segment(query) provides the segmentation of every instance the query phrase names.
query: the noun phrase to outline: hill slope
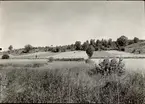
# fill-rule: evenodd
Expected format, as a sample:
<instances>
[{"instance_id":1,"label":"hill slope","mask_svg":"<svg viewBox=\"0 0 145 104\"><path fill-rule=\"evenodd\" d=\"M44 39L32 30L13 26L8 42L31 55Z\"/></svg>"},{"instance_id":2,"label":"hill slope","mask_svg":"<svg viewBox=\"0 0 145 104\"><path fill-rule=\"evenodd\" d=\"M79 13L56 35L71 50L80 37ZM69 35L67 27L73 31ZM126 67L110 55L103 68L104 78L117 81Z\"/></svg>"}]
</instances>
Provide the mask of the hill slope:
<instances>
[{"instance_id":1,"label":"hill slope","mask_svg":"<svg viewBox=\"0 0 145 104\"><path fill-rule=\"evenodd\" d=\"M145 52L145 42L138 42L140 43L136 43L126 46L125 48L126 53L127 52L139 54L144 54Z\"/></svg>"}]
</instances>

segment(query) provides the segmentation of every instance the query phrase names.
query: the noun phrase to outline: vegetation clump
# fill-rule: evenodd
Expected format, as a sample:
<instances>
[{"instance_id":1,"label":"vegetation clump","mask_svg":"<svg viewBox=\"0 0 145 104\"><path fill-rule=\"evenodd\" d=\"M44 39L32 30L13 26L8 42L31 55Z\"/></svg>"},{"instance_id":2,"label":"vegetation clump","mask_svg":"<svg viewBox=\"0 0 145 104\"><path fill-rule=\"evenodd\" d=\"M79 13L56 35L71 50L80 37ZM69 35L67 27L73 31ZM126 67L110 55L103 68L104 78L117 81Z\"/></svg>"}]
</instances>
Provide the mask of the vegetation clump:
<instances>
[{"instance_id":1,"label":"vegetation clump","mask_svg":"<svg viewBox=\"0 0 145 104\"><path fill-rule=\"evenodd\" d=\"M94 74L98 74L98 73L102 75L107 75L116 74L120 76L124 74L125 73L125 69L124 65L125 67L124 63L123 63L121 58L120 57L118 62L117 59L114 58L109 60L109 58L105 58L104 60L97 65L96 64L96 68L89 71L89 74L90 72L92 76Z\"/></svg>"},{"instance_id":2,"label":"vegetation clump","mask_svg":"<svg viewBox=\"0 0 145 104\"><path fill-rule=\"evenodd\" d=\"M49 57L48 62L53 62L54 60L54 58L53 57Z\"/></svg>"},{"instance_id":3,"label":"vegetation clump","mask_svg":"<svg viewBox=\"0 0 145 104\"><path fill-rule=\"evenodd\" d=\"M9 59L11 57L7 54L3 54L5 55L2 55L2 59Z\"/></svg>"},{"instance_id":4,"label":"vegetation clump","mask_svg":"<svg viewBox=\"0 0 145 104\"><path fill-rule=\"evenodd\" d=\"M94 51L95 50L93 46L92 45L90 46L86 49L87 56L88 54L89 60L92 56Z\"/></svg>"},{"instance_id":5,"label":"vegetation clump","mask_svg":"<svg viewBox=\"0 0 145 104\"><path fill-rule=\"evenodd\" d=\"M35 69L30 70L29 67L21 67L15 68L17 67L10 67L14 69L7 71L6 72L6 89L4 90L5 96L2 100L2 103L85 103L108 104L144 104L145 96L145 81L144 74L138 73L125 73L120 75L115 73L121 72L120 71L124 68L121 68L124 66L118 63L123 61L122 60L118 61L115 59L110 60L108 59L104 59L104 61L100 62L100 66L96 66L103 69L100 70L105 70L104 75L99 72L98 74L97 70L93 70L92 75L94 72L97 76L88 76L88 74L84 71L86 70L81 70L76 68L65 69L61 69L47 70L49 69L43 70L33 70ZM108 71L109 67L112 71L111 75L110 73L105 75Z\"/></svg>"}]
</instances>

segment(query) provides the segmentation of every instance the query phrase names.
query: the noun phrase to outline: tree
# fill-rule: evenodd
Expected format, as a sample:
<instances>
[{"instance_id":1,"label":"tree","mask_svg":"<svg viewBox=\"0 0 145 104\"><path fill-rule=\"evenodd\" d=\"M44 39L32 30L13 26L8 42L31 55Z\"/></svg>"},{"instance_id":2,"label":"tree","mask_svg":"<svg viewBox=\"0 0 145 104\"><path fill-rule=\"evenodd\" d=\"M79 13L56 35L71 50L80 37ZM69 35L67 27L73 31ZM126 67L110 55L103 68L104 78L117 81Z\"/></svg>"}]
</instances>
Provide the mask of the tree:
<instances>
[{"instance_id":1,"label":"tree","mask_svg":"<svg viewBox=\"0 0 145 104\"><path fill-rule=\"evenodd\" d=\"M112 44L112 41L111 37L108 41L108 44L111 48Z\"/></svg>"},{"instance_id":2,"label":"tree","mask_svg":"<svg viewBox=\"0 0 145 104\"><path fill-rule=\"evenodd\" d=\"M91 44L94 48L96 46L95 43L95 39L91 39L90 42L90 46Z\"/></svg>"},{"instance_id":3,"label":"tree","mask_svg":"<svg viewBox=\"0 0 145 104\"><path fill-rule=\"evenodd\" d=\"M33 47L29 44L27 46L26 44L24 48L26 52L27 54Z\"/></svg>"},{"instance_id":4,"label":"tree","mask_svg":"<svg viewBox=\"0 0 145 104\"><path fill-rule=\"evenodd\" d=\"M128 43L128 38L127 37L123 35L124 36L119 37L117 40L117 44L120 46L126 46Z\"/></svg>"},{"instance_id":5,"label":"tree","mask_svg":"<svg viewBox=\"0 0 145 104\"><path fill-rule=\"evenodd\" d=\"M75 44L76 50L81 50L81 42L80 41L76 41Z\"/></svg>"},{"instance_id":6,"label":"tree","mask_svg":"<svg viewBox=\"0 0 145 104\"><path fill-rule=\"evenodd\" d=\"M139 38L135 37L134 37L133 41L135 42L133 43L138 43L139 42Z\"/></svg>"},{"instance_id":7,"label":"tree","mask_svg":"<svg viewBox=\"0 0 145 104\"><path fill-rule=\"evenodd\" d=\"M85 52L89 46L89 43L87 41L83 43L82 47Z\"/></svg>"},{"instance_id":8,"label":"tree","mask_svg":"<svg viewBox=\"0 0 145 104\"><path fill-rule=\"evenodd\" d=\"M96 45L95 49L96 51L100 50L102 46L102 42L98 39L96 41Z\"/></svg>"},{"instance_id":9,"label":"tree","mask_svg":"<svg viewBox=\"0 0 145 104\"><path fill-rule=\"evenodd\" d=\"M130 45L134 43L134 40L128 40L128 45Z\"/></svg>"},{"instance_id":10,"label":"tree","mask_svg":"<svg viewBox=\"0 0 145 104\"><path fill-rule=\"evenodd\" d=\"M86 52L89 58L91 58L95 49L94 48L91 44L87 49Z\"/></svg>"},{"instance_id":11,"label":"tree","mask_svg":"<svg viewBox=\"0 0 145 104\"><path fill-rule=\"evenodd\" d=\"M104 47L108 47L108 43L107 40L102 39L102 44Z\"/></svg>"},{"instance_id":12,"label":"tree","mask_svg":"<svg viewBox=\"0 0 145 104\"><path fill-rule=\"evenodd\" d=\"M11 44L8 48L10 51L13 50L13 46Z\"/></svg>"}]
</instances>

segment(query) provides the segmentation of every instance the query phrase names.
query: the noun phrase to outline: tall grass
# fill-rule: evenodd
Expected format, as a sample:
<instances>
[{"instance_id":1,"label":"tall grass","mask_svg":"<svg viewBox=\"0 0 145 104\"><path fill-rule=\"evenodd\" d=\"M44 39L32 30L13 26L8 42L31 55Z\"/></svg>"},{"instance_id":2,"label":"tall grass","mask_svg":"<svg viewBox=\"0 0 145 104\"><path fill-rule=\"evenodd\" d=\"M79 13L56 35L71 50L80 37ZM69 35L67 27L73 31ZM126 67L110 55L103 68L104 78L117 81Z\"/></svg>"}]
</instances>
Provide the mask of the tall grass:
<instances>
[{"instance_id":1,"label":"tall grass","mask_svg":"<svg viewBox=\"0 0 145 104\"><path fill-rule=\"evenodd\" d=\"M6 72L6 76L7 82L6 89L4 89L5 96L2 101L4 103L86 103L109 104L144 104L145 102L145 81L144 74L138 73L126 73L120 76L116 73L108 74L109 75L104 75L100 73L96 73L92 75L88 74L88 71L90 71L90 69L86 70L81 70L76 68L68 69L43 70L34 70L28 68L30 67L21 67L20 69L16 69L16 68L10 70Z\"/></svg>"}]
</instances>

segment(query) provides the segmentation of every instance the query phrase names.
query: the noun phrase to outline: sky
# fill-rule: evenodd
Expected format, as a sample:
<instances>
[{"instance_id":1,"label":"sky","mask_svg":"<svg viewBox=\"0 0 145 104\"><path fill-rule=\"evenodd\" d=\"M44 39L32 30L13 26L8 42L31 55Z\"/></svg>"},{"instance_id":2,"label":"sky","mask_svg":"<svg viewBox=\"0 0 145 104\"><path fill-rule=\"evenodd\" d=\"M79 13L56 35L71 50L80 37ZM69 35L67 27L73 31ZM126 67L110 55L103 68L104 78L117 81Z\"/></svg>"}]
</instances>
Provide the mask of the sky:
<instances>
[{"instance_id":1,"label":"sky","mask_svg":"<svg viewBox=\"0 0 145 104\"><path fill-rule=\"evenodd\" d=\"M74 41L79 41L83 42L87 40L94 39L102 39L102 38L106 39L111 38L115 40L123 34L129 38L137 37L141 39L145 39L145 32L144 25L145 27L144 8L144 2L142 1L85 1L0 1L0 47L7 51L9 45L13 45L14 49L23 48L26 44L30 44L33 46L47 46L54 45L52 46L61 45L66 45L71 44L76 42Z\"/></svg>"}]
</instances>

